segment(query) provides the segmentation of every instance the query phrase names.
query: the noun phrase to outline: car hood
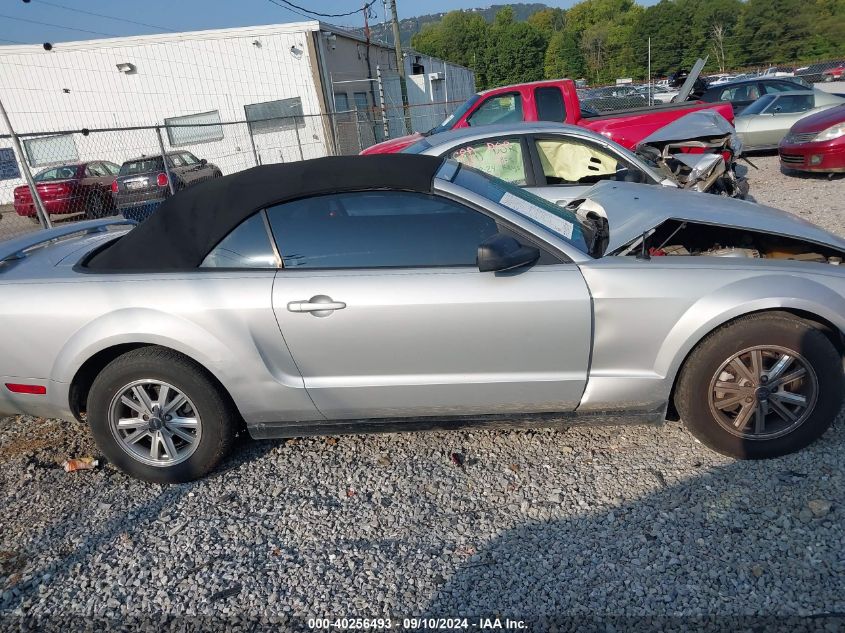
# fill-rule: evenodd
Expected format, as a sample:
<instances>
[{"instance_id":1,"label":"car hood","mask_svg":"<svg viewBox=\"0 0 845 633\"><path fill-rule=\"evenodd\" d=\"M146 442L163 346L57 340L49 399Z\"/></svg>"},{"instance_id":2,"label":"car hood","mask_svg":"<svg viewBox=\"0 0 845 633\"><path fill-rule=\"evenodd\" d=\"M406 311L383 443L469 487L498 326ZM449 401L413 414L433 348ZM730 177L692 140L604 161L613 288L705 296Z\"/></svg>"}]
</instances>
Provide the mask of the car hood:
<instances>
[{"instance_id":1,"label":"car hood","mask_svg":"<svg viewBox=\"0 0 845 633\"><path fill-rule=\"evenodd\" d=\"M592 203L587 210L599 208L604 214L608 222L610 236L606 252L611 253L626 245L645 232L671 219L750 230L797 238L836 249L845 252L845 241L817 226L790 213L748 201L702 193L623 182L603 181L585 192L584 198Z\"/></svg>"},{"instance_id":2,"label":"car hood","mask_svg":"<svg viewBox=\"0 0 845 633\"><path fill-rule=\"evenodd\" d=\"M845 104L844 104L817 113L801 119L792 126L791 133L795 134L814 133L820 132L834 125L845 122Z\"/></svg>"},{"instance_id":3,"label":"car hood","mask_svg":"<svg viewBox=\"0 0 845 633\"><path fill-rule=\"evenodd\" d=\"M423 136L416 132L415 134L398 137L394 139L387 140L369 147L360 152L360 155L393 153L397 153L419 140Z\"/></svg>"}]
</instances>

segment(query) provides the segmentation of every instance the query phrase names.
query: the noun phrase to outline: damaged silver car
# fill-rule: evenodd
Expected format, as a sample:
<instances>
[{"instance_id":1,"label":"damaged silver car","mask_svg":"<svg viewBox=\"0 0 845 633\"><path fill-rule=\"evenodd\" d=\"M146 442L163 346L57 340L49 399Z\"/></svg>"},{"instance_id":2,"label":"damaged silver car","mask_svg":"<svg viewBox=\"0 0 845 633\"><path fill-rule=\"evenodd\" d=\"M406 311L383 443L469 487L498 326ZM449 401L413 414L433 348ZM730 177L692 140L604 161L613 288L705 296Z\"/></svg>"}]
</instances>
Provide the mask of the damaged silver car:
<instances>
[{"instance_id":1,"label":"damaged silver car","mask_svg":"<svg viewBox=\"0 0 845 633\"><path fill-rule=\"evenodd\" d=\"M0 412L86 421L105 458L131 475L153 482L180 482L203 476L221 463L242 428L255 438L449 428L681 420L705 446L738 458L767 458L802 449L824 433L842 406L845 315L845 241L790 214L743 201L621 181L601 181L564 207L455 161L403 154L329 158L258 167L198 185L170 198L153 217L132 228L123 220L99 220L58 227L0 244Z\"/></svg>"},{"instance_id":2,"label":"damaged silver car","mask_svg":"<svg viewBox=\"0 0 845 633\"><path fill-rule=\"evenodd\" d=\"M733 152L741 150L731 125L717 113L701 112L684 116L649 137L651 143L641 145L635 153L598 134L580 127L550 122L522 123L459 129L423 138L401 151L452 159L529 190L557 204L565 204L578 197L595 183L608 180L686 189L744 198L748 191L747 180L737 177ZM708 115L697 118L694 114Z\"/></svg>"},{"instance_id":3,"label":"damaged silver car","mask_svg":"<svg viewBox=\"0 0 845 633\"><path fill-rule=\"evenodd\" d=\"M713 193L730 197L745 198L749 190L745 166L737 165L744 149L735 128L723 117L714 111L702 110L686 115L656 131L638 144L636 153L658 169L661 174L675 182L684 189Z\"/></svg>"}]
</instances>

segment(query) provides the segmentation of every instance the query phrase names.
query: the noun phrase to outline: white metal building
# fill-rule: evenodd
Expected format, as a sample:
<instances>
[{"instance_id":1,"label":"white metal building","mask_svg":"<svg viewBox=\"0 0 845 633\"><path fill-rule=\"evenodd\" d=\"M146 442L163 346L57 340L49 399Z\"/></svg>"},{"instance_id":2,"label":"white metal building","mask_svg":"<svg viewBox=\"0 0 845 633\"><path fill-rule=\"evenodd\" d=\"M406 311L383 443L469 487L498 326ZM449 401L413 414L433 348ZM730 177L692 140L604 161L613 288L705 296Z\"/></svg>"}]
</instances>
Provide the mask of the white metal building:
<instances>
[{"instance_id":1,"label":"white metal building","mask_svg":"<svg viewBox=\"0 0 845 633\"><path fill-rule=\"evenodd\" d=\"M385 137L385 126L390 137L407 133L393 48L376 42L369 45L362 37L316 21L298 23L60 43L47 50L41 45L0 46L0 94L17 134L39 133L40 137L24 137L25 157L14 156L9 139L0 139L0 203L9 203L13 187L23 183L16 162L25 158L34 171L55 163L89 160L121 161L160 151L154 130L131 130L133 126L166 125L165 148L186 149L219 165L225 174L261 163L285 162L337 153L353 153ZM432 127L475 91L473 71L429 57L407 53L405 59L411 128L418 132ZM82 130L92 133L61 134ZM8 133L0 123L0 134Z\"/></svg>"}]
</instances>

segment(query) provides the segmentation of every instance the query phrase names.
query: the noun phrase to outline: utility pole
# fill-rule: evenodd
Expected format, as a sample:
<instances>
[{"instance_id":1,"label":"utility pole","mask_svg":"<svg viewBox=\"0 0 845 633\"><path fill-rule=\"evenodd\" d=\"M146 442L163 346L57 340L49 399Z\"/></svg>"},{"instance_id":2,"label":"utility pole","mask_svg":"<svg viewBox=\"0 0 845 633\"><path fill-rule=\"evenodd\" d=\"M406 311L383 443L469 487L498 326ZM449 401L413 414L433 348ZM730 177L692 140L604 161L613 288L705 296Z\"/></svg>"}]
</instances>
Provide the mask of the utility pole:
<instances>
[{"instance_id":1,"label":"utility pole","mask_svg":"<svg viewBox=\"0 0 845 633\"><path fill-rule=\"evenodd\" d=\"M409 113L406 79L405 68L400 37L399 21L396 0L387 0L390 6L395 53L398 72L399 72L405 123L406 130L410 133L412 129Z\"/></svg>"}]
</instances>

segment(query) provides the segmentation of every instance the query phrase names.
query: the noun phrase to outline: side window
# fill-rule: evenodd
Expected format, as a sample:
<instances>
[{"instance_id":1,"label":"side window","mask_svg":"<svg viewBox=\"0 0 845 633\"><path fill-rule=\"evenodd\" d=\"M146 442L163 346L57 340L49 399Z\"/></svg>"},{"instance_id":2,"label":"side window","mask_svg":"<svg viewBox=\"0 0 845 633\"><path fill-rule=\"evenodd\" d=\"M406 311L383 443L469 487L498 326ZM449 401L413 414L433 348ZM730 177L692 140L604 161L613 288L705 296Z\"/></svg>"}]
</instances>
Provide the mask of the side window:
<instances>
[{"instance_id":1,"label":"side window","mask_svg":"<svg viewBox=\"0 0 845 633\"><path fill-rule=\"evenodd\" d=\"M218 244L206 257L200 267L205 268L277 268L277 259L269 236L264 218L264 212L259 212L245 220Z\"/></svg>"},{"instance_id":2,"label":"side window","mask_svg":"<svg viewBox=\"0 0 845 633\"><path fill-rule=\"evenodd\" d=\"M185 165L183 157L179 154L171 154L168 158L172 166L177 167L181 167Z\"/></svg>"},{"instance_id":3,"label":"side window","mask_svg":"<svg viewBox=\"0 0 845 633\"><path fill-rule=\"evenodd\" d=\"M449 158L478 169L493 176L517 185L523 186L527 184L526 170L521 140L517 137L478 141L457 147L448 153Z\"/></svg>"},{"instance_id":4,"label":"side window","mask_svg":"<svg viewBox=\"0 0 845 633\"><path fill-rule=\"evenodd\" d=\"M97 177L101 175L98 163L89 163L86 167L84 173L84 177Z\"/></svg>"},{"instance_id":5,"label":"side window","mask_svg":"<svg viewBox=\"0 0 845 633\"><path fill-rule=\"evenodd\" d=\"M475 266L478 246L483 241L498 232L496 222L490 217L448 199L419 193L391 191L370 191L335 194L309 198L281 204L267 210L272 231L286 269L307 269L460 266Z\"/></svg>"},{"instance_id":6,"label":"side window","mask_svg":"<svg viewBox=\"0 0 845 633\"><path fill-rule=\"evenodd\" d=\"M118 175L120 171L120 166L113 163L107 163L102 163L102 164L109 175Z\"/></svg>"},{"instance_id":7,"label":"side window","mask_svg":"<svg viewBox=\"0 0 845 633\"><path fill-rule=\"evenodd\" d=\"M795 94L782 94L766 109L766 113L783 114L791 114L803 112L812 108L814 103L812 95Z\"/></svg>"},{"instance_id":8,"label":"side window","mask_svg":"<svg viewBox=\"0 0 845 633\"><path fill-rule=\"evenodd\" d=\"M763 89L766 94L773 93L791 92L802 89L801 87L785 82L768 82L762 84Z\"/></svg>"},{"instance_id":9,"label":"side window","mask_svg":"<svg viewBox=\"0 0 845 633\"><path fill-rule=\"evenodd\" d=\"M566 117L563 95L560 89L556 87L543 87L535 89L535 98L538 116L538 120L547 121L563 122Z\"/></svg>"},{"instance_id":10,"label":"side window","mask_svg":"<svg viewBox=\"0 0 845 633\"><path fill-rule=\"evenodd\" d=\"M485 100L467 120L468 124L473 127L493 124L519 122L523 120L522 100L519 93L509 93L490 97Z\"/></svg>"},{"instance_id":11,"label":"side window","mask_svg":"<svg viewBox=\"0 0 845 633\"><path fill-rule=\"evenodd\" d=\"M752 101L758 99L761 95L757 83L751 83L749 84L744 84L730 88L725 89L721 94L720 101Z\"/></svg>"},{"instance_id":12,"label":"side window","mask_svg":"<svg viewBox=\"0 0 845 633\"><path fill-rule=\"evenodd\" d=\"M187 166L188 165L194 165L199 163L199 161L194 155L189 152L181 152L180 155Z\"/></svg>"},{"instance_id":13,"label":"side window","mask_svg":"<svg viewBox=\"0 0 845 633\"><path fill-rule=\"evenodd\" d=\"M573 139L556 138L535 140L537 150L548 185L560 184L569 185L594 183L601 180L616 179L618 170L628 167L618 161L616 157L605 150Z\"/></svg>"}]
</instances>

